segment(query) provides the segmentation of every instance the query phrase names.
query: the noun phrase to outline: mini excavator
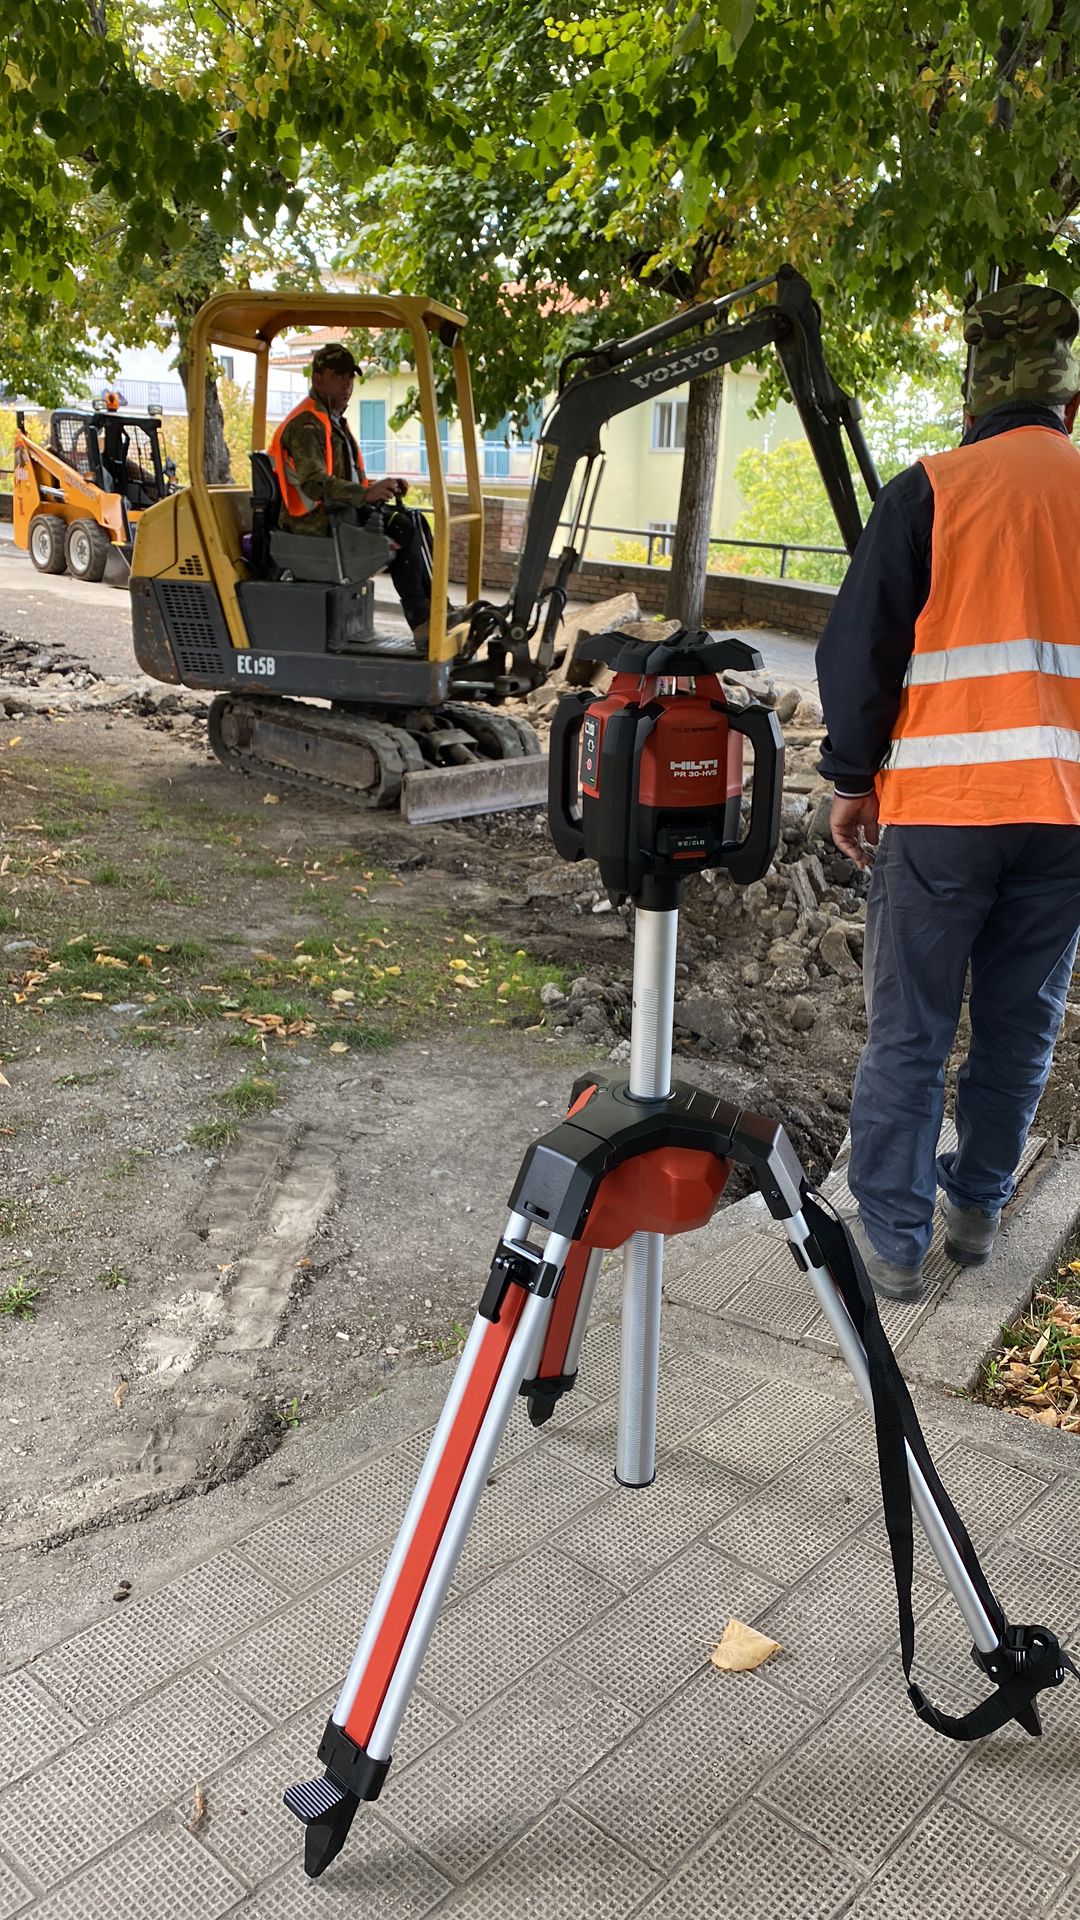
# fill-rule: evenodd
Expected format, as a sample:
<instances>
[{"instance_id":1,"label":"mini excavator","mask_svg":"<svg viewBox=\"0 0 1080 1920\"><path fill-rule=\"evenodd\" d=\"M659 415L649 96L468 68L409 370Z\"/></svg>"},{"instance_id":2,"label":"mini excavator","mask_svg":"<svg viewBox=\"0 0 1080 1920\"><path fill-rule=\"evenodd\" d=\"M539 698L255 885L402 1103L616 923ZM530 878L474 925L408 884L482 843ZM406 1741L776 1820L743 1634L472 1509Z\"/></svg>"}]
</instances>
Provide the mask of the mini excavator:
<instances>
[{"instance_id":1,"label":"mini excavator","mask_svg":"<svg viewBox=\"0 0 1080 1920\"><path fill-rule=\"evenodd\" d=\"M571 574L583 554L603 466L599 430L612 417L694 378L775 347L849 552L862 524L844 438L873 497L879 482L859 424L860 407L834 380L823 356L819 311L805 278L785 265L777 273L688 309L643 332L571 355L560 370L557 397L542 429L515 584L502 606L483 595L483 513L464 314L426 297L234 291L213 297L197 315L190 342L189 487L142 515L130 579L136 656L146 672L162 681L215 691L207 722L212 750L229 767L361 805L400 808L410 820L443 818L543 802L546 768L535 729L501 707L541 684L551 671ZM388 563L391 547L381 533L334 515L325 538L283 531L277 475L265 450L268 365L275 337L299 326L401 332L415 370L433 516L432 619L427 645L376 628L372 577ZM255 355L251 486L210 486L203 477L205 375L211 344ZM466 469L463 501L449 501L440 447L434 354L449 352ZM462 621L448 630L446 616L451 534L464 530L467 607ZM569 531L550 578L549 562L572 488Z\"/></svg>"}]
</instances>

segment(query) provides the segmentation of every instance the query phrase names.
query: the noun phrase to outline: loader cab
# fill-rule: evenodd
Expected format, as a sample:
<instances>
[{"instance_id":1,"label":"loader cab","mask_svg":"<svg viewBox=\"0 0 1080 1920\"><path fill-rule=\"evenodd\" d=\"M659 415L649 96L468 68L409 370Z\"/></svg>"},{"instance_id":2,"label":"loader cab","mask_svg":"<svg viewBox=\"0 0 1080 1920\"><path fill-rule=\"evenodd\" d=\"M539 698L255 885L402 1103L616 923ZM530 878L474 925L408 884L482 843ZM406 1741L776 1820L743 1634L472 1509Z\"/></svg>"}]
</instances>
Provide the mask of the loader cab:
<instances>
[{"instance_id":1,"label":"loader cab","mask_svg":"<svg viewBox=\"0 0 1080 1920\"><path fill-rule=\"evenodd\" d=\"M457 645L445 626L451 536L458 526L464 538L468 598L479 596L483 522L471 385L464 342L465 315L424 297L237 291L216 296L199 311L189 343L189 487L149 508L140 521L133 558L131 585L136 656L146 671L173 682L224 689L258 684L275 693L430 708L448 698ZM341 330L361 358L372 335L389 332L402 340L402 355L416 372L433 538L430 639L422 652L397 630L379 634L374 617L373 578L392 558L385 536L332 515L329 536L288 533L280 526L281 501L268 447L267 407L270 361L277 338L309 329ZM236 473L232 485L210 485L204 477L206 375L213 348L254 357L249 474ZM448 356L442 369L452 387L465 453L465 507L451 512L440 448L437 393L439 356Z\"/></svg>"},{"instance_id":2,"label":"loader cab","mask_svg":"<svg viewBox=\"0 0 1080 1920\"><path fill-rule=\"evenodd\" d=\"M80 476L107 493L118 493L134 515L166 498L175 485L168 469L175 473L175 463L168 460L163 450L161 416L129 414L110 409L100 410L59 409L50 416L49 448Z\"/></svg>"}]
</instances>

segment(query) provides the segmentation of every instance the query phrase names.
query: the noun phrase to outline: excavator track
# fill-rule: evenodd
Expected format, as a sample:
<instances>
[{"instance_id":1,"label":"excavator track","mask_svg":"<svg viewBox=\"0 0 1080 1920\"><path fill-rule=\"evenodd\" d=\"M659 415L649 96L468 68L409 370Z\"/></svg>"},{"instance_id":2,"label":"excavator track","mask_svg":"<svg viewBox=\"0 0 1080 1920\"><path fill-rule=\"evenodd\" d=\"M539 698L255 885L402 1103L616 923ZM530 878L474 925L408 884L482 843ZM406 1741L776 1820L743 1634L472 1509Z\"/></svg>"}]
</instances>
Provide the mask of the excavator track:
<instances>
[{"instance_id":1,"label":"excavator track","mask_svg":"<svg viewBox=\"0 0 1080 1920\"><path fill-rule=\"evenodd\" d=\"M406 772L421 771L425 764L417 744L404 729L352 713L317 708L300 701L252 699L225 694L213 700L208 717L209 741L215 756L229 768L294 787L373 808L390 808L397 804Z\"/></svg>"},{"instance_id":2,"label":"excavator track","mask_svg":"<svg viewBox=\"0 0 1080 1920\"><path fill-rule=\"evenodd\" d=\"M539 738L529 723L465 703L450 703L433 713L401 715L409 725L396 725L381 712L351 707L319 708L302 701L221 694L214 700L207 715L210 747L224 766L251 776L369 808L389 809L401 805L407 776L416 816L404 805L408 817L438 817L538 802L527 782L513 798L517 786L499 778L501 763L531 761L530 774L544 767ZM492 791L485 795L485 775L491 775Z\"/></svg>"}]
</instances>

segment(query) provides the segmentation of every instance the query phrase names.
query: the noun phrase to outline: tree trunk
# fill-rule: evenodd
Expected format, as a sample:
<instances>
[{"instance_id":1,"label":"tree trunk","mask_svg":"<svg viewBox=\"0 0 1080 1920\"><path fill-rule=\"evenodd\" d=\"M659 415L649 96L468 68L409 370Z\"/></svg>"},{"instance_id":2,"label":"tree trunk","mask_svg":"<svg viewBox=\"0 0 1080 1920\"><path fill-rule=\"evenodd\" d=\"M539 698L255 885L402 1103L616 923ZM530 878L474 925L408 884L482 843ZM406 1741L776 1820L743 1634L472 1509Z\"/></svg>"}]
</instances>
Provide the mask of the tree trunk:
<instances>
[{"instance_id":1,"label":"tree trunk","mask_svg":"<svg viewBox=\"0 0 1080 1920\"><path fill-rule=\"evenodd\" d=\"M669 584L665 602L665 616L692 630L703 624L705 582L718 454L724 375L721 371L700 376L690 383L683 470Z\"/></svg>"},{"instance_id":2,"label":"tree trunk","mask_svg":"<svg viewBox=\"0 0 1080 1920\"><path fill-rule=\"evenodd\" d=\"M224 431L224 419L216 377L208 372L205 383L204 408L204 476L208 485L229 485L233 480L229 454ZM180 349L177 365L190 412L193 403L188 384L189 367L187 329L181 321L180 326Z\"/></svg>"}]
</instances>

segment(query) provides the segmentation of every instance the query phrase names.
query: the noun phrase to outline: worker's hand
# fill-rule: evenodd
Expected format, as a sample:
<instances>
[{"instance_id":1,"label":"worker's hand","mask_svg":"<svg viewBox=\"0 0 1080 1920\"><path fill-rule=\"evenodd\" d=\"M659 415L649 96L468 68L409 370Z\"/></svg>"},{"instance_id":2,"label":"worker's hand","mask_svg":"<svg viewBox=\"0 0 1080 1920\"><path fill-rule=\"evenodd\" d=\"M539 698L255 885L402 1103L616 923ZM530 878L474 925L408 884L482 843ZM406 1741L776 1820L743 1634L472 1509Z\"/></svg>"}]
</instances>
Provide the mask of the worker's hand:
<instances>
[{"instance_id":1,"label":"worker's hand","mask_svg":"<svg viewBox=\"0 0 1080 1920\"><path fill-rule=\"evenodd\" d=\"M872 867L879 838L877 791L872 790L866 794L854 797L834 796L830 814L830 831L834 844L862 871Z\"/></svg>"},{"instance_id":2,"label":"worker's hand","mask_svg":"<svg viewBox=\"0 0 1080 1920\"><path fill-rule=\"evenodd\" d=\"M367 504L373 506L380 506L397 499L400 482L396 479L389 476L369 484L367 491Z\"/></svg>"}]
</instances>

